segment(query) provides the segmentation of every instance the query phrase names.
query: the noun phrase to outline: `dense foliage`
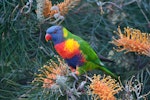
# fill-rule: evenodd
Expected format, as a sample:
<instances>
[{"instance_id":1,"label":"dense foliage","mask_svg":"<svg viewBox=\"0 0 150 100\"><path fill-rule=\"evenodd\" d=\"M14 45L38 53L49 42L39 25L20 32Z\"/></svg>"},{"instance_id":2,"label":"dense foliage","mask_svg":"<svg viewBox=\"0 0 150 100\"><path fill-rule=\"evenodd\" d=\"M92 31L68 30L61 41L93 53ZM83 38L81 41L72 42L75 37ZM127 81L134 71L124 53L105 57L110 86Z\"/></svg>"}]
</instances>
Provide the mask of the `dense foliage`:
<instances>
[{"instance_id":1,"label":"dense foliage","mask_svg":"<svg viewBox=\"0 0 150 100\"><path fill-rule=\"evenodd\" d=\"M54 94L45 93L43 88L35 85L31 84L32 81L35 77L35 73L38 73L38 69L42 67L49 59L53 59L53 57L56 53L52 45L46 42L44 37L45 35L45 30L53 24L48 23L51 21L46 21L42 23L37 19L37 1L33 0L30 11L26 13L29 8L24 8L28 0L1 0L0 3L0 100L17 100L15 99L23 100L51 100L57 97L57 93L52 93ZM132 52L129 53L119 52L113 49L115 46L109 42L112 41L112 37L116 37L118 36L113 32L118 30L116 29L119 25L123 33L123 27L128 27L135 28L140 30L144 33L150 33L150 0L81 0L80 3L73 8L65 15L64 14L65 19L61 24L73 33L88 41L92 48L96 51L98 55L102 55L114 61L116 63L111 63L103 62L108 66L112 66L108 68L121 77L122 84L124 85L127 80L132 81L131 77L135 76L137 80L143 84L142 86L141 95L150 92L150 57ZM80 97L82 100L91 98L87 94ZM119 98L125 98L124 92L116 96ZM55 4L59 2L64 2L61 0L52 0L52 3ZM59 100L66 100L66 96L61 96ZM98 71L95 71L91 73L98 73ZM150 98L148 95L147 98Z\"/></svg>"}]
</instances>

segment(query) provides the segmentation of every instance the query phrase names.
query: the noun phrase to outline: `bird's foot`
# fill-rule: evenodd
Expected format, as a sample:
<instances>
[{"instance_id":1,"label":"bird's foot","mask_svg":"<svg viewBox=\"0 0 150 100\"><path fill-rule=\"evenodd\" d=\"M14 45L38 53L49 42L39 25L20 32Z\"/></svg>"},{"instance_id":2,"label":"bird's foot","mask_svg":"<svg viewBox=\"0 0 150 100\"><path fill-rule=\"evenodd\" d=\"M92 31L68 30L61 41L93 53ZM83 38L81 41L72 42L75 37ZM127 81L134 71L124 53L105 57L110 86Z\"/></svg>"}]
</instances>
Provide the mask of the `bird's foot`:
<instances>
[{"instance_id":1,"label":"bird's foot","mask_svg":"<svg viewBox=\"0 0 150 100\"><path fill-rule=\"evenodd\" d=\"M71 72L75 72L77 70L72 67L70 67Z\"/></svg>"}]
</instances>

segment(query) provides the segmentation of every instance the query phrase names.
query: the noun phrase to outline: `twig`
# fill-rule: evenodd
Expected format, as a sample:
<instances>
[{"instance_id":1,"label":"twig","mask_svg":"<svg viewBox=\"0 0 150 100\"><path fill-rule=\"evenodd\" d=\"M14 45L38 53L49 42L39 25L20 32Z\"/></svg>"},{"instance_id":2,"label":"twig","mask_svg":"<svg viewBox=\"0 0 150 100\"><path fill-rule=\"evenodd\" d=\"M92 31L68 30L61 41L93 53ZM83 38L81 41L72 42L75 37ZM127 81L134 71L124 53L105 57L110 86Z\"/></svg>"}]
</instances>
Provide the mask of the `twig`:
<instances>
[{"instance_id":1,"label":"twig","mask_svg":"<svg viewBox=\"0 0 150 100\"><path fill-rule=\"evenodd\" d=\"M86 78L92 82L92 78L88 77L90 76L84 75Z\"/></svg>"},{"instance_id":2,"label":"twig","mask_svg":"<svg viewBox=\"0 0 150 100\"><path fill-rule=\"evenodd\" d=\"M32 5L33 1L34 0L29 0L26 4L26 5L22 7L21 12L21 13L28 14L31 10ZM27 11L24 11L24 9L27 9Z\"/></svg>"},{"instance_id":3,"label":"twig","mask_svg":"<svg viewBox=\"0 0 150 100\"><path fill-rule=\"evenodd\" d=\"M148 68L146 68L146 70L150 77L150 72Z\"/></svg>"},{"instance_id":4,"label":"twig","mask_svg":"<svg viewBox=\"0 0 150 100\"><path fill-rule=\"evenodd\" d=\"M16 16L14 18L14 15L15 11L19 8L19 4L16 6L15 7L12 12L11 15L12 21L16 21L20 14L20 12L18 11Z\"/></svg>"},{"instance_id":5,"label":"twig","mask_svg":"<svg viewBox=\"0 0 150 100\"><path fill-rule=\"evenodd\" d=\"M131 4L137 1L138 0L133 0L131 1L130 1L126 3L123 4L123 6L126 6Z\"/></svg>"},{"instance_id":6,"label":"twig","mask_svg":"<svg viewBox=\"0 0 150 100\"><path fill-rule=\"evenodd\" d=\"M150 24L150 22L148 18L142 9L138 1L136 1L138 6L140 9L140 10L145 18L148 24Z\"/></svg>"},{"instance_id":7,"label":"twig","mask_svg":"<svg viewBox=\"0 0 150 100\"><path fill-rule=\"evenodd\" d=\"M22 98L27 98L27 94L28 94L39 85L37 84L34 86L24 94L23 94L20 96L19 96L18 100L22 100Z\"/></svg>"},{"instance_id":8,"label":"twig","mask_svg":"<svg viewBox=\"0 0 150 100\"><path fill-rule=\"evenodd\" d=\"M50 55L50 52L49 54L43 46L42 46L38 47L38 48L44 51L47 55L51 57L53 55Z\"/></svg>"},{"instance_id":9,"label":"twig","mask_svg":"<svg viewBox=\"0 0 150 100\"><path fill-rule=\"evenodd\" d=\"M104 5L108 3L109 4L111 4L121 10L122 10L122 7L118 6L116 3L110 2L103 2L102 4Z\"/></svg>"}]
</instances>

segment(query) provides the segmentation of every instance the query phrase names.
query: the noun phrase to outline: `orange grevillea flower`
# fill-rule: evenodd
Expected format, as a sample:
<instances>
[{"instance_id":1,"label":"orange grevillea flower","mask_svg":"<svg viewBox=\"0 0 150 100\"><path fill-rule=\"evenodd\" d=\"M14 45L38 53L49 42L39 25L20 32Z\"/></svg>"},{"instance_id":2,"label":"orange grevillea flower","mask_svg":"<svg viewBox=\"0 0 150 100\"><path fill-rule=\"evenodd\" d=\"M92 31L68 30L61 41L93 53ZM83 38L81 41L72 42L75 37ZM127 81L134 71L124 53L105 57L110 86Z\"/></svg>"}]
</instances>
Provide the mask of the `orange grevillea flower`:
<instances>
[{"instance_id":1,"label":"orange grevillea flower","mask_svg":"<svg viewBox=\"0 0 150 100\"><path fill-rule=\"evenodd\" d=\"M44 5L42 6L44 6L43 9L43 13L44 17L48 17L54 15L55 12L56 14L56 11L51 11L52 3L51 1L47 0L45 0ZM43 1L44 1L44 0L43 0Z\"/></svg>"},{"instance_id":2,"label":"orange grevillea flower","mask_svg":"<svg viewBox=\"0 0 150 100\"><path fill-rule=\"evenodd\" d=\"M51 17L55 14L59 12L58 11L59 11L61 15L63 16L68 13L68 11L75 7L80 1L81 0L64 0L64 2L58 3L57 5L53 5L58 7L58 10L57 12L57 10L51 10L52 5L53 6L51 1L47 0L45 0L44 8L43 11L43 15L46 17Z\"/></svg>"},{"instance_id":3,"label":"orange grevillea flower","mask_svg":"<svg viewBox=\"0 0 150 100\"><path fill-rule=\"evenodd\" d=\"M98 99L100 98L102 100L116 100L115 96L113 96L121 90L121 85L120 87L119 83L117 83L115 79L113 79L109 76L105 76L101 77L100 75L95 76L97 75L94 75L92 80L91 80L92 82L89 87L90 87L91 93L95 95L96 95L98 96L94 99Z\"/></svg>"},{"instance_id":4,"label":"orange grevillea flower","mask_svg":"<svg viewBox=\"0 0 150 100\"><path fill-rule=\"evenodd\" d=\"M57 78L57 76L62 76L66 75L68 71L67 66L64 62L65 61L62 61L59 57L58 59L58 63L57 63L53 61L49 62L48 65L45 65L38 71L42 73L36 75L38 76L32 81L35 82L42 82L43 83L43 87L46 88L51 88L52 86L53 85L54 85Z\"/></svg>"},{"instance_id":5,"label":"orange grevillea flower","mask_svg":"<svg viewBox=\"0 0 150 100\"><path fill-rule=\"evenodd\" d=\"M150 34L146 33L142 33L140 30L127 27L128 28L124 28L124 33L121 32L120 27L118 27L118 32L116 32L119 37L119 39L115 39L113 36L113 41L111 43L115 44L118 48L116 49L118 52L121 51L126 50L126 54L128 52L136 52L136 53L145 55L149 57L150 57Z\"/></svg>"}]
</instances>

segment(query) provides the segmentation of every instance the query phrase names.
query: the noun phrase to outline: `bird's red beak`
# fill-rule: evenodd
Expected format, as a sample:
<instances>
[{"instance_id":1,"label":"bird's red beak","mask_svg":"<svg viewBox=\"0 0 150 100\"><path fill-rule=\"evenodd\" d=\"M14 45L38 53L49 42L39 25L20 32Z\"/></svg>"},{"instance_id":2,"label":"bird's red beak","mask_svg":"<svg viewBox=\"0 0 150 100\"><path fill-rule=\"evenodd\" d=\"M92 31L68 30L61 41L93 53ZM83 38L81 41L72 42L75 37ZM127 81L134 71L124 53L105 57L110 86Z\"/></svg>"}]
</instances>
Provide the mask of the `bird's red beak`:
<instances>
[{"instance_id":1,"label":"bird's red beak","mask_svg":"<svg viewBox=\"0 0 150 100\"><path fill-rule=\"evenodd\" d=\"M45 39L47 42L52 39L51 35L50 34L46 34L45 37Z\"/></svg>"}]
</instances>

